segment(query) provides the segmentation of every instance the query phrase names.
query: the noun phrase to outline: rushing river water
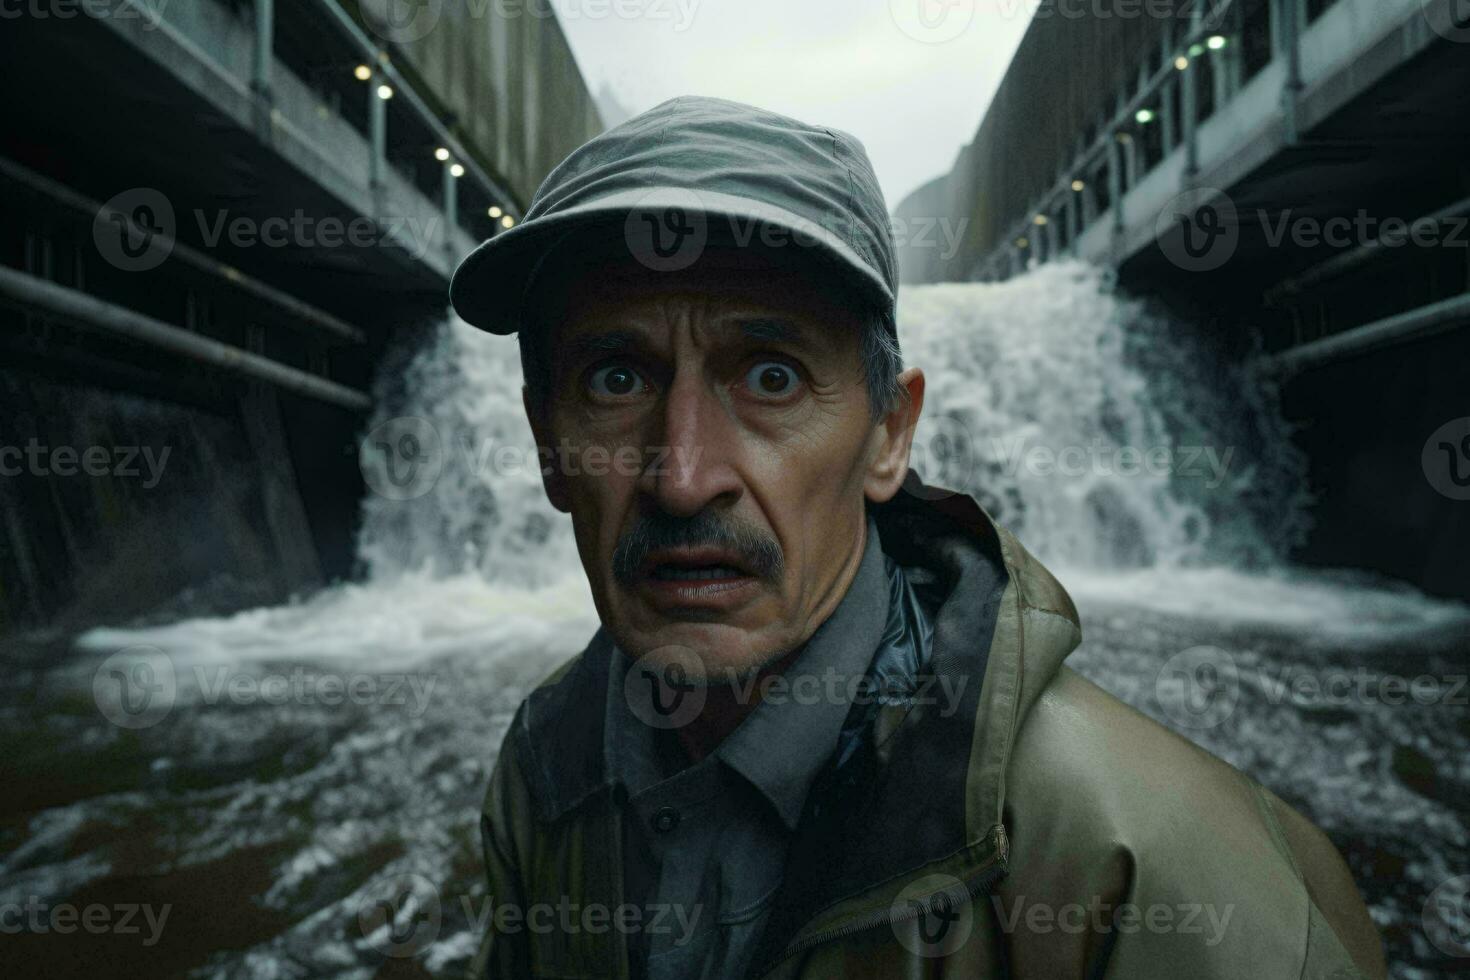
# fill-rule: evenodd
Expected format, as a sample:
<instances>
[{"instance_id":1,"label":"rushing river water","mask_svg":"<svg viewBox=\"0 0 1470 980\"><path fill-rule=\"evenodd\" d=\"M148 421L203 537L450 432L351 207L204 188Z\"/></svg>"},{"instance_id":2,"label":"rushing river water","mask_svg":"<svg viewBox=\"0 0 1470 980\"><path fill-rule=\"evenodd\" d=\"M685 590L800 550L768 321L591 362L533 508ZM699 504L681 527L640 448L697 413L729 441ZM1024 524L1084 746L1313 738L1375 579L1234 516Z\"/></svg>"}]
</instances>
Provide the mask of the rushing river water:
<instances>
[{"instance_id":1,"label":"rushing river water","mask_svg":"<svg viewBox=\"0 0 1470 980\"><path fill-rule=\"evenodd\" d=\"M380 417L365 441L364 578L285 605L226 617L127 626L10 651L0 683L0 746L14 775L0 815L0 903L106 909L117 928L59 935L54 917L0 940L5 957L35 976L415 977L459 972L472 953L484 907L476 817L486 778L515 705L544 674L581 647L597 624L567 526L542 500L520 404L515 344L449 324L381 381ZM1080 604L1085 640L1070 662L1106 688L1250 773L1312 817L1344 852L1383 932L1397 978L1449 975L1470 940L1470 910L1455 879L1470 872L1470 692L1456 685L1470 662L1470 610L1359 575L1293 569L1278 556L1303 528L1302 470L1260 385L1200 355L1178 326L1112 294L1096 271L1056 265L1004 285L909 289L900 316L906 357L929 373L929 398L914 461L929 481L971 491L1055 571ZM373 447L416 437L421 467L404 479ZM423 913L412 936L384 921L384 909ZM117 910L141 904L128 932Z\"/></svg>"}]
</instances>

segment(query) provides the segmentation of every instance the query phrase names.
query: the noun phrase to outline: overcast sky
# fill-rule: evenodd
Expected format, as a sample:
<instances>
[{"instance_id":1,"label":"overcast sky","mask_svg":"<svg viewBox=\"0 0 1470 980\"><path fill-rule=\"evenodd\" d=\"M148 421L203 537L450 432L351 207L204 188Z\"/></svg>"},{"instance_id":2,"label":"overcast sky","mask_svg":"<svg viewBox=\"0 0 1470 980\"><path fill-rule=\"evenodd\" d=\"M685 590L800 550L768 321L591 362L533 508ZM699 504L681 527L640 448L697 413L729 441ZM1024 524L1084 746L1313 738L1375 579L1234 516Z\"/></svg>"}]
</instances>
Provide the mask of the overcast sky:
<instances>
[{"instance_id":1,"label":"overcast sky","mask_svg":"<svg viewBox=\"0 0 1470 980\"><path fill-rule=\"evenodd\" d=\"M610 93L630 113L638 113L679 94L702 94L747 102L810 122L848 130L864 142L877 170L890 209L924 181L949 170L960 147L971 139L1022 35L1034 4L1025 0L553 0L590 90Z\"/></svg>"}]
</instances>

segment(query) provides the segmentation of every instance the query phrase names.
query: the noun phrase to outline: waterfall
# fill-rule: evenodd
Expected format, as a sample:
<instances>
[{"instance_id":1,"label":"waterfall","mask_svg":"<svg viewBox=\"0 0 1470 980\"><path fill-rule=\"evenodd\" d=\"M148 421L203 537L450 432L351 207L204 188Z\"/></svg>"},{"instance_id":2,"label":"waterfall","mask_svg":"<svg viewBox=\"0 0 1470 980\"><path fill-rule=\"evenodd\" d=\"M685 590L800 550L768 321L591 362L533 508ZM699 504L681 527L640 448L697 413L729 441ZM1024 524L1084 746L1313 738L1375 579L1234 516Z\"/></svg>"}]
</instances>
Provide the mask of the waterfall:
<instances>
[{"instance_id":1,"label":"waterfall","mask_svg":"<svg viewBox=\"0 0 1470 980\"><path fill-rule=\"evenodd\" d=\"M928 395L913 454L913 466L931 483L972 494L1045 561L1093 569L1236 563L1270 565L1301 522L1301 464L1269 410L1269 399L1237 373L1222 387L1175 323L1112 291L1103 272L1082 264L1050 265L1008 283L923 286L904 290L898 326L906 362L925 369ZM391 375L363 450L367 495L359 549L373 576L420 568L443 574L474 571L489 580L546 583L576 561L568 522L544 501L520 397L521 374L515 340L482 333L457 320L442 324L403 372ZM389 471L404 464L404 444L418 452L420 470L400 486Z\"/></svg>"},{"instance_id":2,"label":"waterfall","mask_svg":"<svg viewBox=\"0 0 1470 980\"><path fill-rule=\"evenodd\" d=\"M1306 527L1305 467L1264 383L1215 356L1188 325L1115 290L1104 272L1082 264L1058 262L1001 284L948 284L905 288L898 313L904 359L927 373L926 404L913 449L913 467L930 483L971 494L1053 570L1086 611L1129 606L1226 623L1266 624L1351 644L1465 622L1466 610L1364 573L1307 571L1290 566L1284 553ZM93 629L80 643L96 650L146 643L192 659L347 658L359 662L414 662L449 653L514 648L552 659L577 650L597 624L568 519L546 503L531 434L521 404L521 371L516 339L488 335L452 317L404 343L385 363L377 385L377 408L360 444L366 484L358 546L365 579L328 588L297 603L147 629Z\"/></svg>"}]
</instances>

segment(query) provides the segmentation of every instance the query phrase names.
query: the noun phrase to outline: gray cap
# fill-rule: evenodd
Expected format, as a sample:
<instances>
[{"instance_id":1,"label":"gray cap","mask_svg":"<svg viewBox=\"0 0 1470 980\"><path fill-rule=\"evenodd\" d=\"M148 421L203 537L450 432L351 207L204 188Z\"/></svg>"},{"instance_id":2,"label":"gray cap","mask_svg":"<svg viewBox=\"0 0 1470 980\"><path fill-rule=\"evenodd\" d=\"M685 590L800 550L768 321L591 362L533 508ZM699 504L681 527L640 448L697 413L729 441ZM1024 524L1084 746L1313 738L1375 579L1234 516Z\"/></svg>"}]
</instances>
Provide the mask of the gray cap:
<instances>
[{"instance_id":1,"label":"gray cap","mask_svg":"<svg viewBox=\"0 0 1470 980\"><path fill-rule=\"evenodd\" d=\"M714 98L686 96L669 100L600 135L575 150L544 179L522 222L483 243L456 269L449 298L462 319L491 333L510 334L519 330L527 287L550 249L576 233L597 229L603 236L622 236L630 255L654 271L675 271L692 265L712 239L772 248L793 247L831 261L892 321L898 284L890 222L879 184L861 142L843 131L811 125L748 105Z\"/></svg>"}]
</instances>

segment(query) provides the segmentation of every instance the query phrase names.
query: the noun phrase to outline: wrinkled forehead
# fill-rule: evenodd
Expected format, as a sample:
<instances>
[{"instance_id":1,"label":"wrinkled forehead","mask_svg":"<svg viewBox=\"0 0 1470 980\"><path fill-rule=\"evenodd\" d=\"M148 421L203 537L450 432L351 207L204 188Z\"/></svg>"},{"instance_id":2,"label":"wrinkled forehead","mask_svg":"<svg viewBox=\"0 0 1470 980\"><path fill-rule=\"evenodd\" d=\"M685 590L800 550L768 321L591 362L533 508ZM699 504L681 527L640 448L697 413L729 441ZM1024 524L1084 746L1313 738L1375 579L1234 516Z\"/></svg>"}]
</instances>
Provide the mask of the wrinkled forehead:
<instances>
[{"instance_id":1,"label":"wrinkled forehead","mask_svg":"<svg viewBox=\"0 0 1470 980\"><path fill-rule=\"evenodd\" d=\"M555 331L591 329L620 317L636 317L641 312L686 306L703 314L754 316L786 319L810 332L832 333L835 341L848 334L856 344L861 311L833 265L811 251L793 245L784 249L712 240L682 268L655 268L641 260L619 241L602 238L562 244L544 260L528 290L527 308L533 310L535 322L526 328Z\"/></svg>"}]
</instances>

